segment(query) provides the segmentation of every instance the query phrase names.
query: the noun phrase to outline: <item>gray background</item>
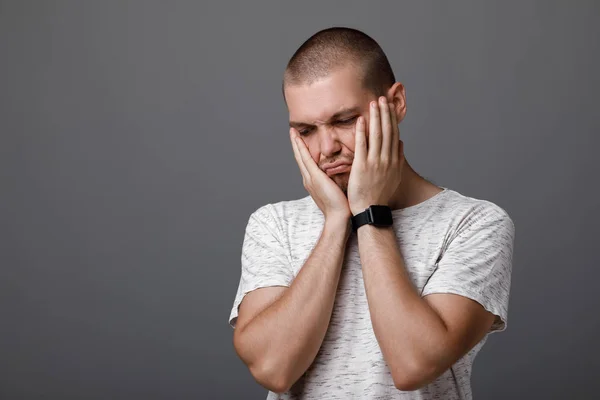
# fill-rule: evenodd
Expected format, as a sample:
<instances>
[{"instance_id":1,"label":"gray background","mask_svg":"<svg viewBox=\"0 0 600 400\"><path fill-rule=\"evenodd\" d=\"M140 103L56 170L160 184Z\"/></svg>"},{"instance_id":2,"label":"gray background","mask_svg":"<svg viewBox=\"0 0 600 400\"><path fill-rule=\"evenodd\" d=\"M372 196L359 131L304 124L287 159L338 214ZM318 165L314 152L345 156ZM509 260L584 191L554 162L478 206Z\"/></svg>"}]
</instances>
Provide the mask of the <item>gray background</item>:
<instances>
[{"instance_id":1,"label":"gray background","mask_svg":"<svg viewBox=\"0 0 600 400\"><path fill-rule=\"evenodd\" d=\"M98 1L0 1L0 399L262 399L267 396L235 354L228 319L239 280L241 243L249 214L263 204L306 196L288 139L287 112L280 93L280 79L287 60L308 35L332 25L356 26L377 39L388 55L398 79L407 87L408 114L401 127L407 158L418 172L439 184L471 196L494 201L508 211L517 225L508 331L491 336L475 363L472 386L477 399L590 399L600 377L598 297L598 175L599 4L592 1L314 2L304 2Z\"/></svg>"}]
</instances>

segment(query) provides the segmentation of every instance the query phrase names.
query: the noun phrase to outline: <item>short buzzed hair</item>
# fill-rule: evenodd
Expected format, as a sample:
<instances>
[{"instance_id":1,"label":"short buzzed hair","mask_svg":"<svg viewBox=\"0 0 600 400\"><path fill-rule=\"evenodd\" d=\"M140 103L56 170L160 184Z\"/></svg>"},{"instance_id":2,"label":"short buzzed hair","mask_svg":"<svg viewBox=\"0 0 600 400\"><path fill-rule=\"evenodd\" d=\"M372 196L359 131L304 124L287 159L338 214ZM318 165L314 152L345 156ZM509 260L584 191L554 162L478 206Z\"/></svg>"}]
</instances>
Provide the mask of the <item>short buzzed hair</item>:
<instances>
[{"instance_id":1,"label":"short buzzed hair","mask_svg":"<svg viewBox=\"0 0 600 400\"><path fill-rule=\"evenodd\" d=\"M289 85L311 84L315 81L327 76L336 69L350 65L354 65L362 73L363 87L378 96L384 95L386 90L395 83L395 77L386 55L376 41L365 33L353 28L341 27L332 27L317 32L309 38L298 48L289 61L285 70L282 88L285 98L285 87Z\"/></svg>"}]
</instances>

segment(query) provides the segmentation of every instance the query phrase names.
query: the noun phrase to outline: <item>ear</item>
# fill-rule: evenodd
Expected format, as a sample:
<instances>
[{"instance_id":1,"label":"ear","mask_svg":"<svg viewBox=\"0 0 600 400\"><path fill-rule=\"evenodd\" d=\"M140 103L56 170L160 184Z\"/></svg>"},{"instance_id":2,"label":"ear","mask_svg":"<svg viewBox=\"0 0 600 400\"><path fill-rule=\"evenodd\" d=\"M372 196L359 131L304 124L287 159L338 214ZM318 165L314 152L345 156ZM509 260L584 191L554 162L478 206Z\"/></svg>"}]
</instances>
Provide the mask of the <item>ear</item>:
<instances>
[{"instance_id":1,"label":"ear","mask_svg":"<svg viewBox=\"0 0 600 400\"><path fill-rule=\"evenodd\" d=\"M397 121L400 122L403 120L406 114L406 102L405 89L402 83L396 81L390 88L387 93L388 102L393 102L396 113Z\"/></svg>"}]
</instances>

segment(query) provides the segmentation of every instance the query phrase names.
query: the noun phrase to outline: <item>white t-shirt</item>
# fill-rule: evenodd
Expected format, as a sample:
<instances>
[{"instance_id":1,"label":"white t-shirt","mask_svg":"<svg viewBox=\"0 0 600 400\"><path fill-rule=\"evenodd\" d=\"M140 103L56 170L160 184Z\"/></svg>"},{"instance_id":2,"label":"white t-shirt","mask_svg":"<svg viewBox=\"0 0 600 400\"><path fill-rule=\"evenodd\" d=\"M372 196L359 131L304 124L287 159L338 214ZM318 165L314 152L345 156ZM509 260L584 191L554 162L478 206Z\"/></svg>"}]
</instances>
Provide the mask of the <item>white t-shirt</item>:
<instances>
[{"instance_id":1,"label":"white t-shirt","mask_svg":"<svg viewBox=\"0 0 600 400\"><path fill-rule=\"evenodd\" d=\"M443 191L417 205L392 211L397 241L410 278L422 296L433 293L453 293L472 299L497 316L490 332L503 331L506 327L511 278L514 231L513 221L503 209L491 202L468 197L443 186ZM287 393L268 392L267 400L284 399L472 399L470 376L475 356L487 340L487 336L432 383L416 391L401 391L396 388L373 331L365 292L356 234L351 232L347 245L330 324L320 349L313 363ZM239 305L246 293L261 287L290 285L315 246L323 229L324 216L310 195L301 199L264 205L251 214L246 228L241 255L241 277L229 319L230 326L235 328Z\"/></svg>"}]
</instances>

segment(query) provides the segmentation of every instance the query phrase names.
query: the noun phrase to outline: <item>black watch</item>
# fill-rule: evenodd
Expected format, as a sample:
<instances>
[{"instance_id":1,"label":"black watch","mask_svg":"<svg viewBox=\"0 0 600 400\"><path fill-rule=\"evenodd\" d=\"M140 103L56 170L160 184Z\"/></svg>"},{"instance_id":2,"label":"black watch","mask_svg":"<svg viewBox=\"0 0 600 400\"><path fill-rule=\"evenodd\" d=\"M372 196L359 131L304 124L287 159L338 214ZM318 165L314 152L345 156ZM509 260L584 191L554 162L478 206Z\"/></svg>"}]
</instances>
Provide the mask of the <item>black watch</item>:
<instances>
[{"instance_id":1,"label":"black watch","mask_svg":"<svg viewBox=\"0 0 600 400\"><path fill-rule=\"evenodd\" d=\"M355 231L361 226L366 224L370 224L376 226L381 226L385 227L392 226L393 224L392 212L390 206L380 205L371 205L370 207L363 211L351 217L353 231Z\"/></svg>"}]
</instances>

